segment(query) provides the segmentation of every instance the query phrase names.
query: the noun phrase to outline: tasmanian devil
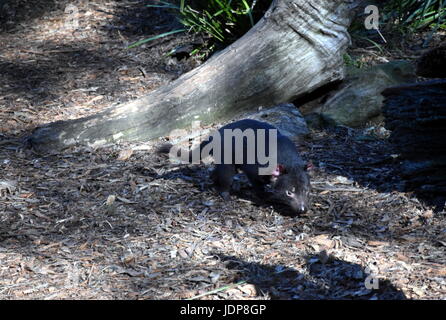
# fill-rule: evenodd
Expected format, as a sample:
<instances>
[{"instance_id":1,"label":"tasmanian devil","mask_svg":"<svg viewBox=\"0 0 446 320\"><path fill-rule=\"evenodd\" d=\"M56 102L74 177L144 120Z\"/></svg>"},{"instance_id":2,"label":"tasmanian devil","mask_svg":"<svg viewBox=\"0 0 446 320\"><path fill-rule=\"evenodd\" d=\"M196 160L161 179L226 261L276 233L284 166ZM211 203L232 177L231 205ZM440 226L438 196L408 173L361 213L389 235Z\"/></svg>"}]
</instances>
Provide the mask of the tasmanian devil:
<instances>
[{"instance_id":1,"label":"tasmanian devil","mask_svg":"<svg viewBox=\"0 0 446 320\"><path fill-rule=\"evenodd\" d=\"M290 208L294 214L304 213L308 208L308 198L310 190L310 180L307 171L307 166L300 156L295 144L270 124L250 119L244 119L223 126L195 149L186 153L186 159L191 162L195 154L202 158L208 154L214 158L215 168L212 174L215 187L224 199L228 201L230 191L234 176L239 170L245 173L258 195L268 201L284 204ZM172 149L172 145L164 145L157 151L163 153L170 153L178 156L177 150Z\"/></svg>"}]
</instances>

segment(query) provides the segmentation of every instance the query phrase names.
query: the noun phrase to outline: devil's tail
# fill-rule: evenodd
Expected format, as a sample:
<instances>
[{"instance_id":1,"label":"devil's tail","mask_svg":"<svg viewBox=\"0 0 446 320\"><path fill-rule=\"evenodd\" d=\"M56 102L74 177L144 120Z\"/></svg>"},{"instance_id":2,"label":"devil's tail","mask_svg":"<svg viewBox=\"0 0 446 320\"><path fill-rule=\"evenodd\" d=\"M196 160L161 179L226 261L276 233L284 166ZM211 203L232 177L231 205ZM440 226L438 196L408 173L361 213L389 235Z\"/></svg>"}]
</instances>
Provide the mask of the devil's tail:
<instances>
[{"instance_id":1,"label":"devil's tail","mask_svg":"<svg viewBox=\"0 0 446 320\"><path fill-rule=\"evenodd\" d=\"M156 153L161 154L169 154L174 157L182 161L186 161L188 163L196 163L198 159L198 164L201 160L201 151L206 145L210 143L210 141L206 140L201 142L199 146L193 149L188 149L177 147L170 143L165 143L156 148ZM197 153L199 154L194 157L193 155Z\"/></svg>"}]
</instances>

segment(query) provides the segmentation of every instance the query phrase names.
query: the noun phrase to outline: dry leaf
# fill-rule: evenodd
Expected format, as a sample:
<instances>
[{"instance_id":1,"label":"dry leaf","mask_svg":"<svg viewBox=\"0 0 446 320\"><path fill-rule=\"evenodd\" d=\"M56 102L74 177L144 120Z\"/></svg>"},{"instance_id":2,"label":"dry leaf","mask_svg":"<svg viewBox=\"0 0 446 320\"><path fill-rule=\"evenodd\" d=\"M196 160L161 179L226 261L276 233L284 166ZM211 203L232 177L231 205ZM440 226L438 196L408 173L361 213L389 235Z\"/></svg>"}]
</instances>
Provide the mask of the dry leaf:
<instances>
[{"instance_id":1,"label":"dry leaf","mask_svg":"<svg viewBox=\"0 0 446 320\"><path fill-rule=\"evenodd\" d=\"M387 245L387 242L380 241L370 240L366 243L370 246L375 247L379 247Z\"/></svg>"},{"instance_id":2,"label":"dry leaf","mask_svg":"<svg viewBox=\"0 0 446 320\"><path fill-rule=\"evenodd\" d=\"M133 149L125 149L127 150L122 150L119 154L117 160L124 161L128 160L132 155L133 153Z\"/></svg>"},{"instance_id":3,"label":"dry leaf","mask_svg":"<svg viewBox=\"0 0 446 320\"><path fill-rule=\"evenodd\" d=\"M446 267L441 267L443 268L429 268L427 271L427 272L436 276L443 277L445 277L446 275Z\"/></svg>"},{"instance_id":4,"label":"dry leaf","mask_svg":"<svg viewBox=\"0 0 446 320\"><path fill-rule=\"evenodd\" d=\"M414 287L413 289L412 287L412 291L417 295L421 297L422 296L426 293L425 292L423 288L418 288Z\"/></svg>"},{"instance_id":5,"label":"dry leaf","mask_svg":"<svg viewBox=\"0 0 446 320\"><path fill-rule=\"evenodd\" d=\"M433 217L434 216L433 211L429 209L430 210L423 211L425 212L421 215L425 218L428 219Z\"/></svg>"},{"instance_id":6,"label":"dry leaf","mask_svg":"<svg viewBox=\"0 0 446 320\"><path fill-rule=\"evenodd\" d=\"M396 253L395 256L397 259L405 262L409 262L410 260L410 258L409 258L404 255L400 253Z\"/></svg>"},{"instance_id":7,"label":"dry leaf","mask_svg":"<svg viewBox=\"0 0 446 320\"><path fill-rule=\"evenodd\" d=\"M324 234L308 239L307 241L311 243L315 243L318 244L318 245L328 249L333 248L334 244L334 241L330 239L329 240L329 236L325 234Z\"/></svg>"},{"instance_id":8,"label":"dry leaf","mask_svg":"<svg viewBox=\"0 0 446 320\"><path fill-rule=\"evenodd\" d=\"M249 296L255 296L257 295L257 291L255 286L252 284L246 284L239 287L239 288L241 291Z\"/></svg>"},{"instance_id":9,"label":"dry leaf","mask_svg":"<svg viewBox=\"0 0 446 320\"><path fill-rule=\"evenodd\" d=\"M122 197L117 196L116 198L120 201L125 203L128 204L135 204L139 202L136 202L126 199Z\"/></svg>"},{"instance_id":10,"label":"dry leaf","mask_svg":"<svg viewBox=\"0 0 446 320\"><path fill-rule=\"evenodd\" d=\"M106 205L108 206L112 206L116 199L116 196L114 195L109 195L106 201Z\"/></svg>"}]
</instances>

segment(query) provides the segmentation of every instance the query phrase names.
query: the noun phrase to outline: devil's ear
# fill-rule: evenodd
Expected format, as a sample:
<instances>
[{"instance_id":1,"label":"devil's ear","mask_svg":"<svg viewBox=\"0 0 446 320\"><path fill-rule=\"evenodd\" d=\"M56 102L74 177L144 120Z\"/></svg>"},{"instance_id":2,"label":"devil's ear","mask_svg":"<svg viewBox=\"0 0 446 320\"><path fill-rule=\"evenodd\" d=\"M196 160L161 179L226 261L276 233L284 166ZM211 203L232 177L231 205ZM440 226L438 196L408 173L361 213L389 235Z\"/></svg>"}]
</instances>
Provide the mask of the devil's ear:
<instances>
[{"instance_id":1,"label":"devil's ear","mask_svg":"<svg viewBox=\"0 0 446 320\"><path fill-rule=\"evenodd\" d=\"M312 162L310 160L305 166L305 170L310 171L312 171L314 168L314 166Z\"/></svg>"},{"instance_id":2,"label":"devil's ear","mask_svg":"<svg viewBox=\"0 0 446 320\"><path fill-rule=\"evenodd\" d=\"M286 170L284 166L280 164L278 164L276 168L272 173L272 176L277 177L286 173Z\"/></svg>"}]
</instances>

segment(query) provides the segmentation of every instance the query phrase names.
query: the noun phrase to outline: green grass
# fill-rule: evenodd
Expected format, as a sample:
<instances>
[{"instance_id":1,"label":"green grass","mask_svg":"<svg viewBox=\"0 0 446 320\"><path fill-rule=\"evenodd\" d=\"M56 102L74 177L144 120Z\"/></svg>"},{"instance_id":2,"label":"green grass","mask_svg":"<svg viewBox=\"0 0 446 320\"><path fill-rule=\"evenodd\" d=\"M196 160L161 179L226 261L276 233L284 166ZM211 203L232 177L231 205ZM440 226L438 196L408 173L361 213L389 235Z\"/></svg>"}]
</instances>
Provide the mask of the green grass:
<instances>
[{"instance_id":1,"label":"green grass","mask_svg":"<svg viewBox=\"0 0 446 320\"><path fill-rule=\"evenodd\" d=\"M364 16L361 16L353 22L349 29L351 35L357 46L367 46L370 44L382 54L388 49L388 44L383 39L390 37L390 46L395 46L395 39L399 38L403 39L417 33L428 31L429 32L424 40L423 46L427 46L431 40L434 33L441 29L446 29L446 0L391 0L379 7L380 12L379 27L379 32L375 30L366 30L364 27ZM344 57L345 65L357 66L357 63L348 57ZM377 36L384 34L383 38Z\"/></svg>"},{"instance_id":2,"label":"green grass","mask_svg":"<svg viewBox=\"0 0 446 320\"><path fill-rule=\"evenodd\" d=\"M177 16L183 27L130 44L129 49L154 40L182 32L189 32L203 35L206 39L207 47L195 48L190 52L202 57L204 52L210 53L214 50L220 49L230 44L239 38L251 28L263 15L271 3L271 0L171 0L153 2L146 6L150 7L173 11ZM429 28L434 32L440 28L446 29L446 0L390 0L381 10L381 26L389 29L398 30L404 34L408 31L413 32ZM352 26L349 30L363 40L373 44L377 49L382 49L378 43L370 39L364 31L363 25L356 27Z\"/></svg>"},{"instance_id":3,"label":"green grass","mask_svg":"<svg viewBox=\"0 0 446 320\"><path fill-rule=\"evenodd\" d=\"M183 27L149 38L141 40L130 45L128 48L132 48L147 42L151 41L177 33L183 32L187 32L203 34L206 38L210 40L208 49L213 48L217 49L228 45L236 40L249 30L262 17L272 0L178 0L173 2L164 1L160 1L155 4L149 4L148 7L157 8L174 11ZM201 50L194 49L193 54L200 54Z\"/></svg>"},{"instance_id":4,"label":"green grass","mask_svg":"<svg viewBox=\"0 0 446 320\"><path fill-rule=\"evenodd\" d=\"M446 0L393 0L384 7L384 22L389 22L394 23L416 30L420 30L426 28L446 28Z\"/></svg>"}]
</instances>

